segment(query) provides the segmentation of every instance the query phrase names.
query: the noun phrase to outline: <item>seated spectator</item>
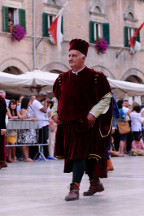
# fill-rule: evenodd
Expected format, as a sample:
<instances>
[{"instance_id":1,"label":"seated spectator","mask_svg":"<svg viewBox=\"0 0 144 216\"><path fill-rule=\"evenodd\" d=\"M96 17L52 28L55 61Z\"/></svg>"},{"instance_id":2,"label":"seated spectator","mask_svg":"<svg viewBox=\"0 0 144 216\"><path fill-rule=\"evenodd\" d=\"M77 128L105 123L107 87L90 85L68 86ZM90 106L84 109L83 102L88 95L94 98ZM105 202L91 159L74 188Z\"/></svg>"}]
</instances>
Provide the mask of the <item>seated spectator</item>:
<instances>
[{"instance_id":1,"label":"seated spectator","mask_svg":"<svg viewBox=\"0 0 144 216\"><path fill-rule=\"evenodd\" d=\"M109 150L109 155L112 156L124 156L118 151L116 151L114 144L114 140L112 136L111 139L111 146Z\"/></svg>"},{"instance_id":2,"label":"seated spectator","mask_svg":"<svg viewBox=\"0 0 144 216\"><path fill-rule=\"evenodd\" d=\"M142 139L139 140L139 137L135 138L137 137L135 137L132 143L132 147L131 151L134 156L136 156L141 155L139 156L143 155L144 157L144 144Z\"/></svg>"}]
</instances>

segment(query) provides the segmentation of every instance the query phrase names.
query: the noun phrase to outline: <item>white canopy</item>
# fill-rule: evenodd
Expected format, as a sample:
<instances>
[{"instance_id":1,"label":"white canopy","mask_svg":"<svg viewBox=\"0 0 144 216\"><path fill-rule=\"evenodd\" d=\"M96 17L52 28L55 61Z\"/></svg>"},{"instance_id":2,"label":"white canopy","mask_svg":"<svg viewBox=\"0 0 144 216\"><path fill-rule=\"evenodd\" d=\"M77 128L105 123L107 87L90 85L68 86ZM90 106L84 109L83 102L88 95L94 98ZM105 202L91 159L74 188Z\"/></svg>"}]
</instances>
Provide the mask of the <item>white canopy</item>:
<instances>
[{"instance_id":1,"label":"white canopy","mask_svg":"<svg viewBox=\"0 0 144 216\"><path fill-rule=\"evenodd\" d=\"M52 89L54 82L58 76L58 74L47 72L43 72L39 70L37 70L30 72L26 72L25 74L17 75L10 74L2 72L0 72L0 88L6 91L7 92L16 94L21 95L29 95L34 94L36 95L41 89L41 91L52 92ZM144 84L140 84L129 82L117 80L115 80L108 78L111 87L113 92L117 98L124 98L126 95L131 96L144 96Z\"/></svg>"},{"instance_id":2,"label":"white canopy","mask_svg":"<svg viewBox=\"0 0 144 216\"><path fill-rule=\"evenodd\" d=\"M48 92L52 92L52 89L54 82L58 76L58 74L48 72L44 72L37 70L30 72L26 72L25 74L17 75L10 74L2 72L0 72L0 88L6 91L6 92L21 95L29 95L33 94L37 95L37 94L40 90Z\"/></svg>"},{"instance_id":3,"label":"white canopy","mask_svg":"<svg viewBox=\"0 0 144 216\"><path fill-rule=\"evenodd\" d=\"M124 98L126 95L131 96L144 96L144 84L141 84L129 82L125 81L115 80L108 78L108 80L112 89L113 92L117 98Z\"/></svg>"}]
</instances>

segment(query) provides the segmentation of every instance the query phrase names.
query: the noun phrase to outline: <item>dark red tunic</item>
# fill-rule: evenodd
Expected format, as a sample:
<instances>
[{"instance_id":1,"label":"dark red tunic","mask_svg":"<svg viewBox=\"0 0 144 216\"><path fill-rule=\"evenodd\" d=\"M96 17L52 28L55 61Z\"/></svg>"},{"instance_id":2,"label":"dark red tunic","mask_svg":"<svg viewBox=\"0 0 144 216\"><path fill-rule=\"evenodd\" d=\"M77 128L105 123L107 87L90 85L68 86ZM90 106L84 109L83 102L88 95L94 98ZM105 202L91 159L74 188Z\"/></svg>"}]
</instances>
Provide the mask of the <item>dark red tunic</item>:
<instances>
[{"instance_id":1,"label":"dark red tunic","mask_svg":"<svg viewBox=\"0 0 144 216\"><path fill-rule=\"evenodd\" d=\"M88 127L87 115L94 105L96 105L107 94L111 92L109 84L106 78L102 72L97 72L86 67L76 75L69 71L60 75L56 81L53 88L55 97L58 99L58 114L60 118L63 122L63 124L58 126L56 138L55 152L56 156L65 158L65 165L64 172L72 172L72 164L74 159L87 159L87 174L89 171L89 166L93 165L93 177L107 177L106 166L106 149L109 143L111 127L112 114L112 110L111 105L107 113L98 117L93 128Z\"/></svg>"}]
</instances>

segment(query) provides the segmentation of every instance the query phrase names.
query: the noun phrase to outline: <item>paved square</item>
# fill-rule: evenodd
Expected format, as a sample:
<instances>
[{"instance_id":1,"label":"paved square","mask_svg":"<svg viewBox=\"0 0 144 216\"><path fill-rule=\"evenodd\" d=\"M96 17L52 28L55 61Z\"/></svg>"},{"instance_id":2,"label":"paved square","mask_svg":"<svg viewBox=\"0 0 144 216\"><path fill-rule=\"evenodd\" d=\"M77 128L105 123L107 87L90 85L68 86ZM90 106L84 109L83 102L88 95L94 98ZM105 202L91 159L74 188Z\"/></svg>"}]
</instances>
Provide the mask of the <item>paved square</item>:
<instances>
[{"instance_id":1,"label":"paved square","mask_svg":"<svg viewBox=\"0 0 144 216\"><path fill-rule=\"evenodd\" d=\"M88 189L89 184L87 175L85 175L82 181L80 191L80 199L77 201L66 202L63 197L69 192L68 186L71 181L71 174L63 174L63 160L50 161L44 162L39 161L30 163L20 162L13 164L9 164L8 168L4 168L0 170L0 216L97 216L144 216L144 156L128 157L112 158L115 170L108 173L108 179L102 179L105 189L105 191L90 197L85 197L82 195L83 191Z\"/></svg>"}]
</instances>

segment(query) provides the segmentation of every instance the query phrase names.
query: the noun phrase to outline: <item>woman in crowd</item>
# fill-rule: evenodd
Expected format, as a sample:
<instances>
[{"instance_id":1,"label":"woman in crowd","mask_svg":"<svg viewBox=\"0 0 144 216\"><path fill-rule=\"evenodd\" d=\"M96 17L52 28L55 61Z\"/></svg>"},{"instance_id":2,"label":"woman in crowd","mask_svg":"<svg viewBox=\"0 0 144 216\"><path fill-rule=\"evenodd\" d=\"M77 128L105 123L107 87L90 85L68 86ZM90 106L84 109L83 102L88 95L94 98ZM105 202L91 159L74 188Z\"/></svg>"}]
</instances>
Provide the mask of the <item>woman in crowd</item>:
<instances>
[{"instance_id":1,"label":"woman in crowd","mask_svg":"<svg viewBox=\"0 0 144 216\"><path fill-rule=\"evenodd\" d=\"M6 95L4 91L2 90L0 90L0 169L4 167L7 167L6 158L6 149L5 142L6 126L5 119L7 110L6 107L5 95Z\"/></svg>"},{"instance_id":2,"label":"woman in crowd","mask_svg":"<svg viewBox=\"0 0 144 216\"><path fill-rule=\"evenodd\" d=\"M12 145L12 147L8 147L8 162L16 162L16 150L15 146L17 139L17 130L15 129L8 129L7 132L7 143L10 145ZM11 99L9 103L9 106L7 110L8 119L12 119L15 120L22 117L21 116L18 112L17 109L16 101L13 99ZM12 159L13 156L13 161Z\"/></svg>"},{"instance_id":3,"label":"woman in crowd","mask_svg":"<svg viewBox=\"0 0 144 216\"><path fill-rule=\"evenodd\" d=\"M18 139L18 143L22 143L23 144L22 148L25 160L25 162L31 162L34 161L30 158L29 157L29 146L25 146L25 144L32 144L37 143L36 131L33 129L20 129L19 132ZM22 100L21 107L21 111L20 113L23 118L26 119L32 120L36 121L37 119L33 117L33 116L29 108L29 107L31 103L30 97L24 97Z\"/></svg>"},{"instance_id":4,"label":"woman in crowd","mask_svg":"<svg viewBox=\"0 0 144 216\"><path fill-rule=\"evenodd\" d=\"M120 145L119 143L120 147L120 154L123 156L128 156L124 153L126 152L127 138L127 134L121 135L120 133ZM131 119L126 118L126 114L124 112L122 108L123 106L123 101L121 98L120 101L119 99L117 103L119 110L120 116L119 121L121 122L128 121Z\"/></svg>"},{"instance_id":5,"label":"woman in crowd","mask_svg":"<svg viewBox=\"0 0 144 216\"><path fill-rule=\"evenodd\" d=\"M133 107L133 110L130 115L131 121L131 127L133 138L132 147L131 152L135 155L140 155L144 154L144 146L142 138L142 123L144 123L144 117L142 117L141 110L141 106L139 105L137 105Z\"/></svg>"}]
</instances>

